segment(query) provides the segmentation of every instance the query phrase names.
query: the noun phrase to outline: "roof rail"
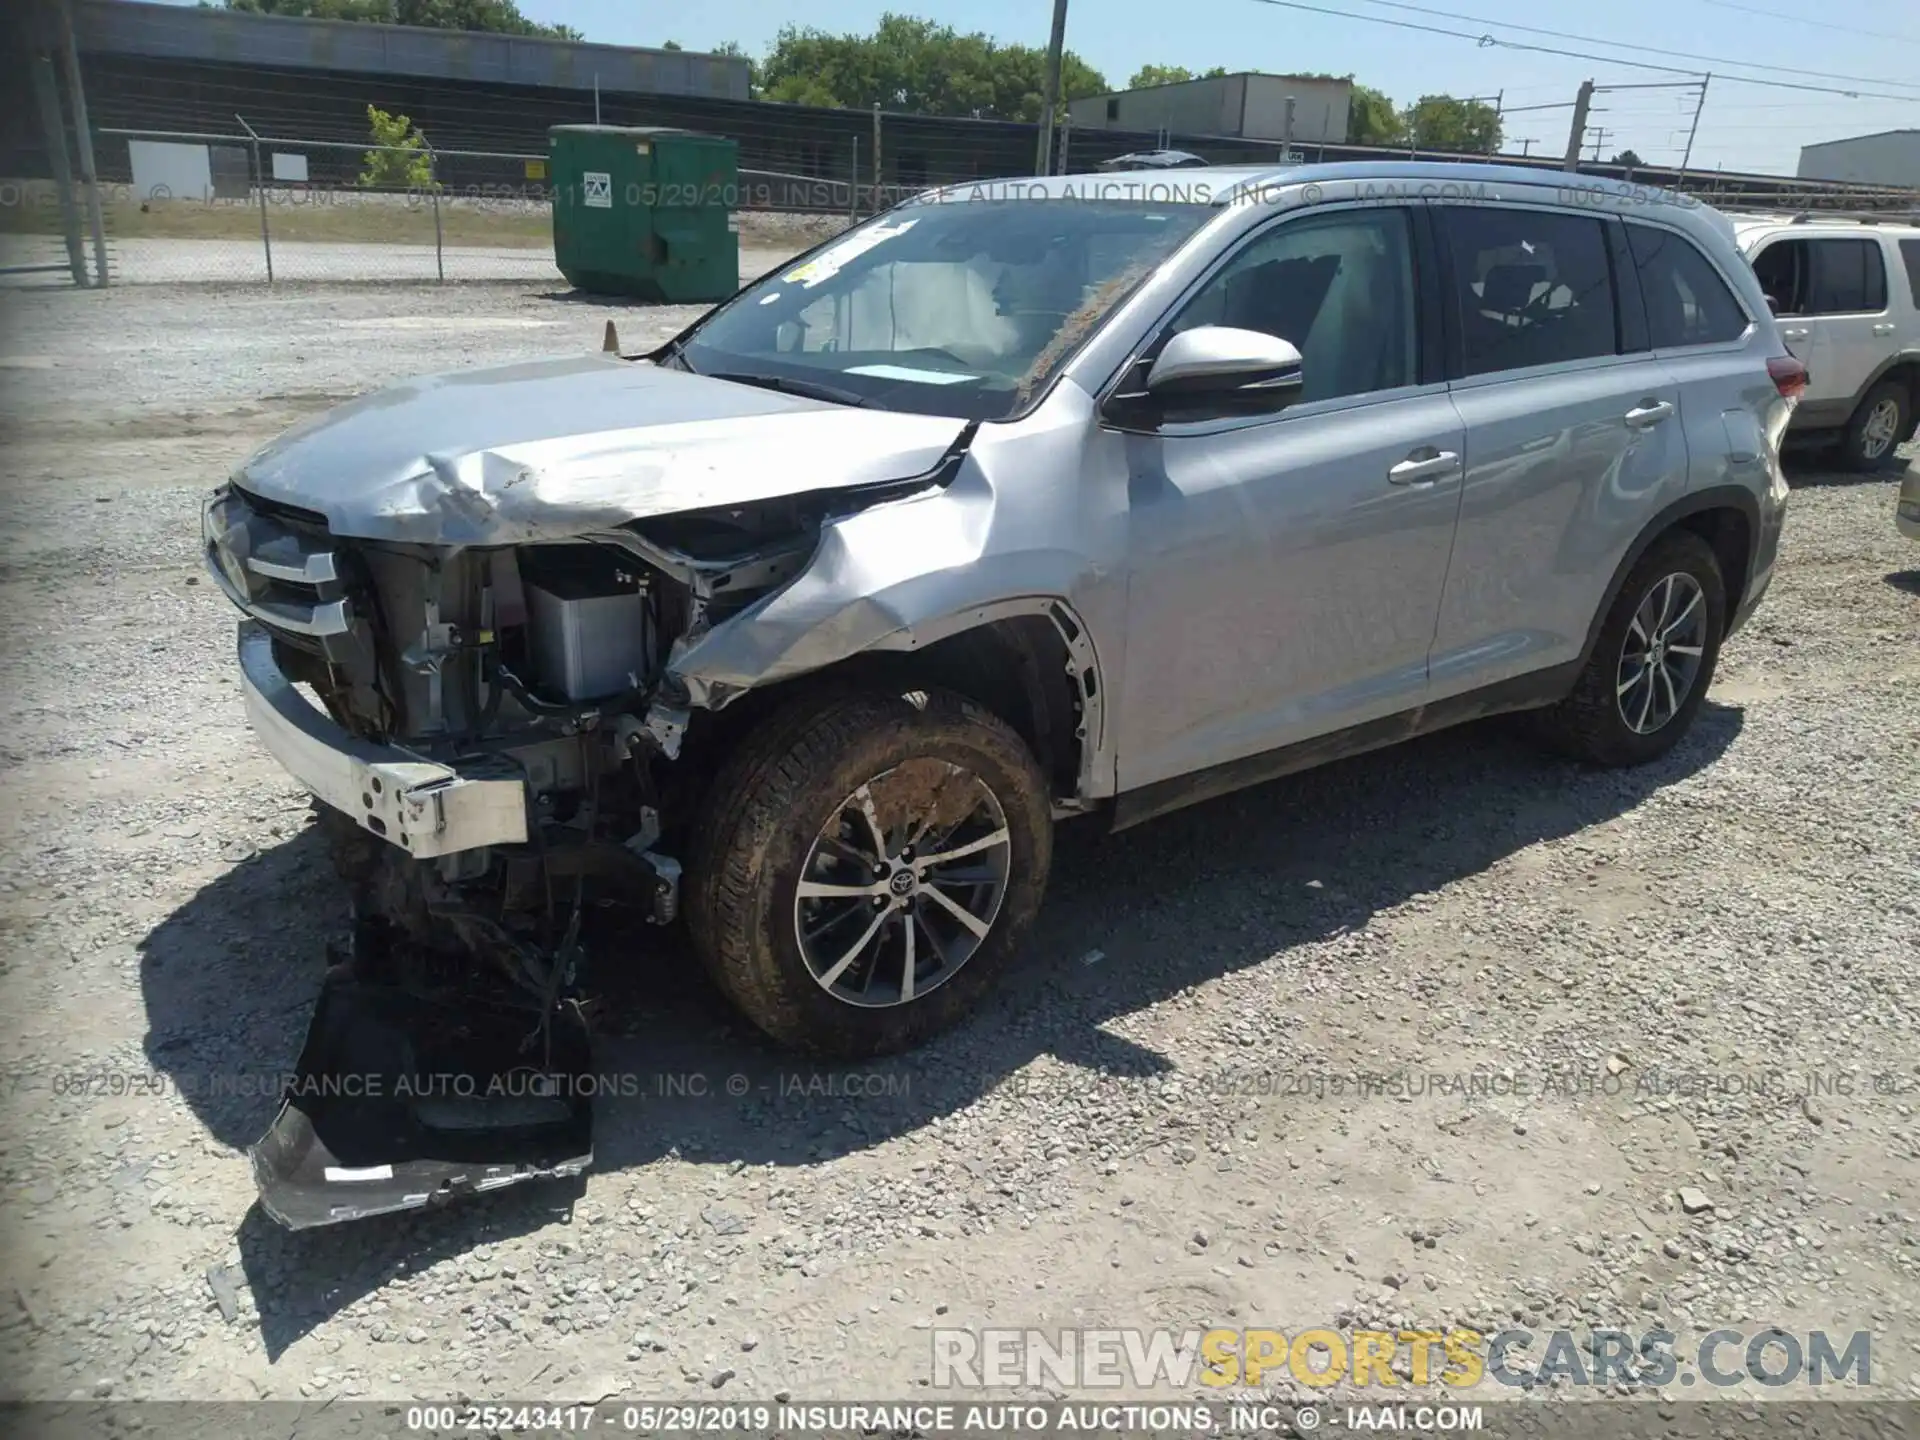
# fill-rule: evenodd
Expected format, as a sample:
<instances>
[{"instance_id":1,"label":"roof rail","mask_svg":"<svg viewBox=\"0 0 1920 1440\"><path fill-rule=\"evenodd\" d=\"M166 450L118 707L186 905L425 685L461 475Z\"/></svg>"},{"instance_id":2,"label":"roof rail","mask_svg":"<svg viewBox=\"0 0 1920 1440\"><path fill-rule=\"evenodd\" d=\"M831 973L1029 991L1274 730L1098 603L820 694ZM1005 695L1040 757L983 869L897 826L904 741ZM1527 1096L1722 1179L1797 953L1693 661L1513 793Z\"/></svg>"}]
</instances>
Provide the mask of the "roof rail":
<instances>
[{"instance_id":1,"label":"roof rail","mask_svg":"<svg viewBox=\"0 0 1920 1440\"><path fill-rule=\"evenodd\" d=\"M1822 210L1802 210L1792 216L1790 223L1799 224L1822 221L1838 221L1851 223L1874 224L1888 223L1920 227L1920 216L1869 210Z\"/></svg>"}]
</instances>

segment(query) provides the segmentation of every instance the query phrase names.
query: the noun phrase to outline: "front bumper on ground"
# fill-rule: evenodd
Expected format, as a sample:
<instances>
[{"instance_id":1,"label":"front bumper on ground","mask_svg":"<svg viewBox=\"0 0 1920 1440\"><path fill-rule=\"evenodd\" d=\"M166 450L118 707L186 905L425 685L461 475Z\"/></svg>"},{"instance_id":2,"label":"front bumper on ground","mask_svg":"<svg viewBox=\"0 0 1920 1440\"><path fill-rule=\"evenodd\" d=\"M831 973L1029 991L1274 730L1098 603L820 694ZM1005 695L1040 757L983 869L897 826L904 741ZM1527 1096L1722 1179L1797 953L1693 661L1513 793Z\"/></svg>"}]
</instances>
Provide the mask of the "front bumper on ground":
<instances>
[{"instance_id":1,"label":"front bumper on ground","mask_svg":"<svg viewBox=\"0 0 1920 1440\"><path fill-rule=\"evenodd\" d=\"M520 844L528 839L524 781L513 774L486 773L429 761L399 747L375 744L352 737L297 690L275 662L271 634L255 621L243 621L239 627L238 648L248 717L261 742L282 766L321 800L416 858L430 858L497 844Z\"/></svg>"}]
</instances>

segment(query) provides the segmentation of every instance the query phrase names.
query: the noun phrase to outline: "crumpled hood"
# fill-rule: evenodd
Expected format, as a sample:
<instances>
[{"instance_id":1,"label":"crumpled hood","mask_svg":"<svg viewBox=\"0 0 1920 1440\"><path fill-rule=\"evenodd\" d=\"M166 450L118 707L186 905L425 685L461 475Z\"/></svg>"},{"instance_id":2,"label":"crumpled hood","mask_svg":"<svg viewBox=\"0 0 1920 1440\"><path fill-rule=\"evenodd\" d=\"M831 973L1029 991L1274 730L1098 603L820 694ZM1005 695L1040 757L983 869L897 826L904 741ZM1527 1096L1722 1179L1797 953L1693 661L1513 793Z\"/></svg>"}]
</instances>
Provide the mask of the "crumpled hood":
<instances>
[{"instance_id":1,"label":"crumpled hood","mask_svg":"<svg viewBox=\"0 0 1920 1440\"><path fill-rule=\"evenodd\" d=\"M324 514L335 533L368 539L446 545L499 545L572 536L651 516L904 479L931 469L964 430L964 420L854 408L596 354L424 376L378 390L294 427L246 461L231 478L250 493Z\"/></svg>"}]
</instances>

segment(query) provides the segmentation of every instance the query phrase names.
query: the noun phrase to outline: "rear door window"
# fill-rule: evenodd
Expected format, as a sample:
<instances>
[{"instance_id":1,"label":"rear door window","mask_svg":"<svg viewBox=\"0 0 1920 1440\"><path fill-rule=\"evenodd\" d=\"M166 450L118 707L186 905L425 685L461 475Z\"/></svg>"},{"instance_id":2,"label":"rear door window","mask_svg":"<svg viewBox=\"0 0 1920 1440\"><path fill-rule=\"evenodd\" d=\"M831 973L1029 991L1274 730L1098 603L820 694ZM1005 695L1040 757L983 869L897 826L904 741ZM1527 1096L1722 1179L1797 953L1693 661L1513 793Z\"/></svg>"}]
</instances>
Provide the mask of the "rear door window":
<instances>
[{"instance_id":1,"label":"rear door window","mask_svg":"<svg viewBox=\"0 0 1920 1440\"><path fill-rule=\"evenodd\" d=\"M1713 265L1689 239L1674 232L1648 225L1630 223L1626 226L1632 255L1639 273L1647 312L1650 343L1658 349L1732 341L1744 334L1750 319Z\"/></svg>"},{"instance_id":2,"label":"rear door window","mask_svg":"<svg viewBox=\"0 0 1920 1440\"><path fill-rule=\"evenodd\" d=\"M1437 210L1451 262L1450 300L1464 375L1475 375L1614 354L1619 348L1613 282L1601 221L1592 217L1487 206L1448 206Z\"/></svg>"},{"instance_id":3,"label":"rear door window","mask_svg":"<svg viewBox=\"0 0 1920 1440\"><path fill-rule=\"evenodd\" d=\"M1754 259L1754 268L1777 314L1808 316L1882 312L1887 306L1887 281L1885 265L1878 241L1870 238L1826 237L1773 241Z\"/></svg>"},{"instance_id":4,"label":"rear door window","mask_svg":"<svg viewBox=\"0 0 1920 1440\"><path fill-rule=\"evenodd\" d=\"M1916 309L1920 309L1920 239L1902 239L1898 243L1908 282L1913 303Z\"/></svg>"},{"instance_id":5,"label":"rear door window","mask_svg":"<svg viewBox=\"0 0 1920 1440\"><path fill-rule=\"evenodd\" d=\"M1887 291L1884 263L1877 240L1836 238L1808 241L1812 256L1808 314L1879 312L1886 308Z\"/></svg>"}]
</instances>

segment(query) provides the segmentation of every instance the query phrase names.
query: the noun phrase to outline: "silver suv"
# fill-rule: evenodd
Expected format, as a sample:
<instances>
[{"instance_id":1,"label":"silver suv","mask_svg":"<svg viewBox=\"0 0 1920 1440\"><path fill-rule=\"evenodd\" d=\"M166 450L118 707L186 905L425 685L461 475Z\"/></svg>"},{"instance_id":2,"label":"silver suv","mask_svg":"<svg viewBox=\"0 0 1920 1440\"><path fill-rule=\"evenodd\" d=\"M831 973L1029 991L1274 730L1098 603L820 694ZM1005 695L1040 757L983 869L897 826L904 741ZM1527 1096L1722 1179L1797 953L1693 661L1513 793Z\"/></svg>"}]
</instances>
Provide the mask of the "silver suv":
<instances>
[{"instance_id":1,"label":"silver suv","mask_svg":"<svg viewBox=\"0 0 1920 1440\"><path fill-rule=\"evenodd\" d=\"M1792 438L1837 444L1844 462L1855 470L1873 470L1894 461L1896 448L1913 435L1920 412L1920 220L1850 218L1818 215L1742 215L1732 216L1740 246L1753 265L1789 350L1809 367L1809 382L1792 419Z\"/></svg>"},{"instance_id":2,"label":"silver suv","mask_svg":"<svg viewBox=\"0 0 1920 1440\"><path fill-rule=\"evenodd\" d=\"M1405 162L1060 178L958 187L898 207L766 276L648 357L582 356L422 378L368 395L284 436L241 465L205 510L210 570L239 609L244 697L261 741L320 800L356 894L357 941L489 974L551 1008L594 966L626 966L630 938L595 939L597 897L686 927L719 987L778 1040L842 1057L905 1047L952 1021L1008 966L1042 901L1054 819L1094 811L1116 828L1305 767L1496 712L1531 711L1541 736L1592 764L1639 765L1676 745L1702 705L1720 647L1767 591L1787 500L1777 449L1806 371L1789 355L1728 223L1714 212L1602 181L1566 190L1536 171Z\"/></svg>"}]
</instances>

